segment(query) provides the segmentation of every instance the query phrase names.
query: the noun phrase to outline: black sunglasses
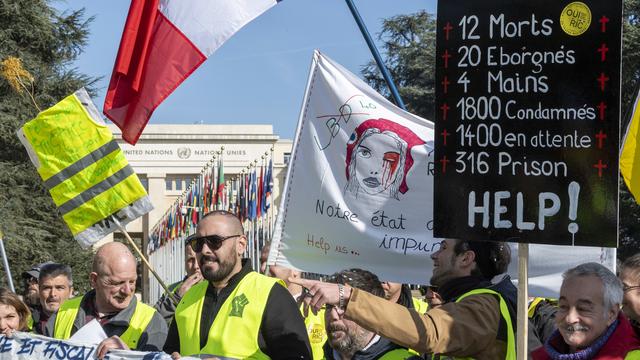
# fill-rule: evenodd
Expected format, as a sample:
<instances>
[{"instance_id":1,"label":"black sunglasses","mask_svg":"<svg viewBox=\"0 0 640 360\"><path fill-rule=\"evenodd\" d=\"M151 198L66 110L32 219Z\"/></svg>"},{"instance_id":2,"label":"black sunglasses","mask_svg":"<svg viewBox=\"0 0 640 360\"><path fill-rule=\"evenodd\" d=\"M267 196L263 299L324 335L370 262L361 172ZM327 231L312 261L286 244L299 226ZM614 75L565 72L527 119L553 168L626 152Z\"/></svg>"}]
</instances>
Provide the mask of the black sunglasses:
<instances>
[{"instance_id":1,"label":"black sunglasses","mask_svg":"<svg viewBox=\"0 0 640 360\"><path fill-rule=\"evenodd\" d=\"M241 233L236 235L232 235L224 237L219 235L211 235L193 238L190 242L190 245L193 250L198 253L201 252L206 241L207 246L212 250L218 250L222 246L222 242L228 239L236 237L243 236Z\"/></svg>"}]
</instances>

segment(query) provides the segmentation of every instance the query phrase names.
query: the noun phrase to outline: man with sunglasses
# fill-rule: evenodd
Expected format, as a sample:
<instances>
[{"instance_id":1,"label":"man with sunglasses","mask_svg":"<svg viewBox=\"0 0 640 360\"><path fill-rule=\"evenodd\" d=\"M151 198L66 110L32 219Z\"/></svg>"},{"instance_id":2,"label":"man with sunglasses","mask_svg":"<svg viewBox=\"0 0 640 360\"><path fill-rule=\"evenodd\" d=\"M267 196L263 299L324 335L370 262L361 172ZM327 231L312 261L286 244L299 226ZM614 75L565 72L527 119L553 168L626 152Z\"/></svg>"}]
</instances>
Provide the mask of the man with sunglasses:
<instances>
[{"instance_id":1,"label":"man with sunglasses","mask_svg":"<svg viewBox=\"0 0 640 360\"><path fill-rule=\"evenodd\" d=\"M184 295L177 307L164 348L164 352L171 353L174 358L193 355L210 355L229 358L311 359L310 347L303 319L293 299L281 282L253 271L249 261L242 258L248 244L241 222L234 214L224 211L214 211L205 215L198 223L195 237L191 241L204 280L190 288Z\"/></svg>"}]
</instances>

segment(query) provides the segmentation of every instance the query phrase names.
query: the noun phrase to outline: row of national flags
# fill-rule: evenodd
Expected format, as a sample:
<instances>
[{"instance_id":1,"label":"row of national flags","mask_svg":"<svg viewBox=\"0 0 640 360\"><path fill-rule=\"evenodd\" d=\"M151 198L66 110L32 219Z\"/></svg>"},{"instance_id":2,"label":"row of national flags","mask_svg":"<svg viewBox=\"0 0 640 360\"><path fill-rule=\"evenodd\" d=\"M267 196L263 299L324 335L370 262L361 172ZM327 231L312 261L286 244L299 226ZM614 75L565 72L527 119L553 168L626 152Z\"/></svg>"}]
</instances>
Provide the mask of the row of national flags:
<instances>
[{"instance_id":1,"label":"row of national flags","mask_svg":"<svg viewBox=\"0 0 640 360\"><path fill-rule=\"evenodd\" d=\"M271 209L273 181L273 159L264 160L261 165L251 167L230 179L225 180L223 157L221 157L207 165L199 175L191 181L191 186L172 204L164 215L156 224L150 232L149 254L170 241L183 238L195 232L198 221L208 212L216 210L224 210L237 214L247 228L255 229L257 222L262 227L272 223L269 211ZM271 234L271 228L264 232Z\"/></svg>"}]
</instances>

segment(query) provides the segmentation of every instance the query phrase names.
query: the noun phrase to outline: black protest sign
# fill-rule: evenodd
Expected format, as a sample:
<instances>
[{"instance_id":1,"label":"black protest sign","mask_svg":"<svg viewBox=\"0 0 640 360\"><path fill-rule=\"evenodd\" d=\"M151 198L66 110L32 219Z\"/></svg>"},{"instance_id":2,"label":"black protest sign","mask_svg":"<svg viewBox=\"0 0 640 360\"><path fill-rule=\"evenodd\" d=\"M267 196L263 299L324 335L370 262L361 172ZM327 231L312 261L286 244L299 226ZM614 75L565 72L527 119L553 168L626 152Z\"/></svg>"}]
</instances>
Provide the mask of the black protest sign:
<instances>
[{"instance_id":1,"label":"black protest sign","mask_svg":"<svg viewBox=\"0 0 640 360\"><path fill-rule=\"evenodd\" d=\"M621 30L622 1L493 0L484 2L469 0L440 0L438 6L438 19L436 89L436 161L434 205L434 235L439 237L587 246L617 246L618 191L618 166L620 98Z\"/></svg>"}]
</instances>

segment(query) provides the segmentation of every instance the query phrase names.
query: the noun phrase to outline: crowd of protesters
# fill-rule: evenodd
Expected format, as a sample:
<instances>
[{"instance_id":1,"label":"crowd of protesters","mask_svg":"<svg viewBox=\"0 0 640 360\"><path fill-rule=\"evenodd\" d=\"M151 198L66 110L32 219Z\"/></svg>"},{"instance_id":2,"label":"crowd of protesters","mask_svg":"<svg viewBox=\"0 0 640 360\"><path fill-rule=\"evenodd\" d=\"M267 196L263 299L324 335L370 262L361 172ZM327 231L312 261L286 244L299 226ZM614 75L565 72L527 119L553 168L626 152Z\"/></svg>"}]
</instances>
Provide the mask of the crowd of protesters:
<instances>
[{"instance_id":1,"label":"crowd of protesters","mask_svg":"<svg viewBox=\"0 0 640 360\"><path fill-rule=\"evenodd\" d=\"M109 243L97 249L89 276L92 290L74 297L72 271L67 265L48 262L24 272L25 292L20 296L0 287L0 333L10 337L16 331L28 331L59 339L68 339L90 321L97 321L107 336L98 346L96 355L100 358L113 349L166 352L176 359L182 356L212 355L221 358L250 359L516 359L516 323L518 316L528 316L530 359L640 359L640 254L627 259L620 268L619 277L600 264L586 263L566 270L558 299L531 298L528 314L516 314L517 290L505 273L511 257L509 247L503 243L444 239L433 256L433 273L422 299L415 296L407 285L383 281L365 269L342 269L323 281L304 279L299 271L275 265L255 270L243 256L248 244L242 224L235 215L224 211L213 211L199 221L196 232L185 241L185 278L170 286L169 291L152 308L135 297L136 260L126 246L117 242ZM269 247L267 243L263 249L261 263L265 265Z\"/></svg>"}]
</instances>

